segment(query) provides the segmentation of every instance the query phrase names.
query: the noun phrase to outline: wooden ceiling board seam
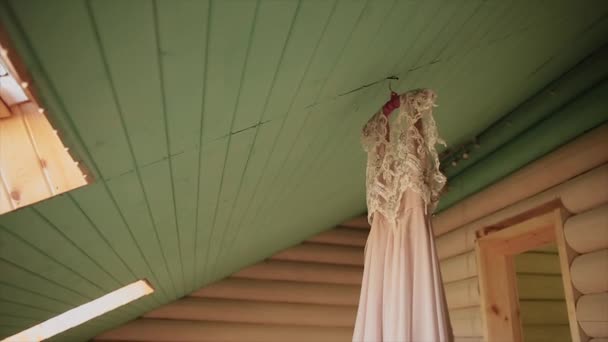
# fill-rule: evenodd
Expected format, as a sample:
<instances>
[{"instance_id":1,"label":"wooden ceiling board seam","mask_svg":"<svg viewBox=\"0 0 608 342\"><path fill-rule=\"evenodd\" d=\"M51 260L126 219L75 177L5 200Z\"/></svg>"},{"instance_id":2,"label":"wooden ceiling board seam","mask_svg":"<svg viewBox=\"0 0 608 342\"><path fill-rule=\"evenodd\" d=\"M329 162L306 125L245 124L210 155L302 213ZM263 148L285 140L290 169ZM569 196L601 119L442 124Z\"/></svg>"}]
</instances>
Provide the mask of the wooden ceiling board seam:
<instances>
[{"instance_id":1,"label":"wooden ceiling board seam","mask_svg":"<svg viewBox=\"0 0 608 342\"><path fill-rule=\"evenodd\" d=\"M257 125L254 129L254 134L252 142L250 143L244 168L241 174L235 197L228 215L228 221L222 239L221 245L223 246L227 235L230 235L233 225L232 223L234 215L234 211L240 198L244 182L249 169L251 157L254 152L254 148L258 141L258 137L262 129L261 125L263 116L267 108L271 94L275 88L278 73L283 63L288 44L292 34L301 5L301 0L298 0L292 15L287 33L283 42L281 51L278 59L277 66L274 70L268 91L267 91L260 115L258 120ZM228 242L228 246L230 246L232 242ZM229 237L228 241L232 241ZM241 227L237 227L238 230Z\"/></svg>"},{"instance_id":2,"label":"wooden ceiling board seam","mask_svg":"<svg viewBox=\"0 0 608 342\"><path fill-rule=\"evenodd\" d=\"M209 46L209 62L212 67L208 69L209 84L206 88L207 96L204 104L205 120L203 132L206 142L225 137L229 134L232 118L228 112L240 85L241 74L246 60L247 48L249 44L247 39L251 34L250 28L254 19L256 3L255 1L243 1L239 2L216 2L212 7L212 17L217 17L217 20L212 20L210 31ZM239 25L235 26L236 21Z\"/></svg>"},{"instance_id":3,"label":"wooden ceiling board seam","mask_svg":"<svg viewBox=\"0 0 608 342\"><path fill-rule=\"evenodd\" d=\"M170 153L171 149L171 137L169 133L167 113L166 95L163 64L161 58L162 54L160 42L160 37L159 18L157 2L152 2L154 28L156 48L158 56L157 59L158 76L160 85L161 99L163 118L163 122L165 138L165 143L167 147L167 153ZM171 161L174 159L169 156L167 159L168 161L169 179L173 209L173 222L174 222L177 241L177 253L181 274L181 287L178 293L182 293L186 292L184 269L184 265L181 252L181 239L179 223L177 217L177 212L176 195L174 183L175 183L173 162Z\"/></svg>"},{"instance_id":4,"label":"wooden ceiling board seam","mask_svg":"<svg viewBox=\"0 0 608 342\"><path fill-rule=\"evenodd\" d=\"M85 212L78 202L74 198L72 194L68 193L63 197L69 199L71 205L66 205L77 210L77 212L73 212L65 216L57 214L61 211L57 208L50 208L47 215L57 215L57 219L64 219L69 218L68 225L75 221L78 222L78 217L83 218L86 223L81 225L91 227L94 232L103 242L103 243L117 259L120 263L112 262L112 267L114 270L122 268L131 276L122 273L120 277L122 284L127 280L133 280L137 278L136 273L124 259L120 253L116 250L114 246L102 232L99 228ZM39 207L44 207L56 202L47 201L40 204ZM122 264L121 268L118 264Z\"/></svg>"},{"instance_id":5,"label":"wooden ceiling board seam","mask_svg":"<svg viewBox=\"0 0 608 342\"><path fill-rule=\"evenodd\" d=\"M266 156L261 175L258 179L253 189L251 198L248 203L241 218L236 226L241 227L251 211L251 204L255 203L259 203L259 201L254 200L259 194L260 186L263 180L267 180L266 172L271 161L276 154L276 150L281 134L285 132L284 128L290 116L296 97L300 90L313 62L317 55L322 38L324 37L330 22L337 8L337 1L334 0L320 32L319 37L316 41L315 45L306 63L301 77L289 102L286 113L280 117L280 126L279 131L274 137L270 151ZM236 240L240 232L240 228L234 239ZM261 187L262 191L268 187ZM246 220L250 222L252 220Z\"/></svg>"},{"instance_id":6,"label":"wooden ceiling board seam","mask_svg":"<svg viewBox=\"0 0 608 342\"><path fill-rule=\"evenodd\" d=\"M212 197L204 200L213 204L205 218L205 224L208 236L206 242L203 276L205 276L209 267L209 257L214 254L210 251L217 247L211 243L215 237L215 223L220 205L219 201L224 183L224 177L229 150L229 144L232 138L231 132L233 128L237 104L234 100L235 94L238 98L241 88L249 53L259 6L257 2L247 2L247 6L224 3L220 3L213 7L214 14L223 19L212 23L210 30L209 61L210 65L209 74L211 81L217 80L205 89L207 99L204 104L205 122L203 129L204 135L210 143L221 144L220 161L217 165L221 168L215 176L204 181L218 183L213 185L214 191L203 192L204 197ZM231 23L239 21L242 24L236 31ZM229 109L232 104L232 113L226 113ZM222 138L217 142L213 142L217 138ZM237 44L243 41L245 44Z\"/></svg>"},{"instance_id":7,"label":"wooden ceiling board seam","mask_svg":"<svg viewBox=\"0 0 608 342\"><path fill-rule=\"evenodd\" d=\"M202 197L199 205L200 217L197 236L198 242L196 259L199 261L198 267L199 273L198 278L200 283L207 283L207 268L209 249L211 219L217 203L213 200L219 191L219 183L215 181L220 178L224 168L223 159L227 145L224 139L205 144L203 147L203 155L206 162L201 172L201 176L200 191L204 194L210 194L211 199Z\"/></svg>"},{"instance_id":8,"label":"wooden ceiling board seam","mask_svg":"<svg viewBox=\"0 0 608 342\"><path fill-rule=\"evenodd\" d=\"M5 241L15 240L43 255L48 259L66 268L83 280L87 281L91 285L102 293L116 284L105 275L99 274L95 263L82 257L81 251L74 247L70 241L63 238L60 232L57 231L45 221L37 215L30 214L35 212L31 209L25 209L28 211L22 211L19 217L12 216L15 219L10 221L11 217L1 223L0 227L5 234ZM2 254L4 258L12 257L17 259L19 244L8 244L2 250ZM57 244L63 248L56 252L50 248L52 244ZM22 225L23 220L29 217L30 225ZM42 234L38 231L44 231L48 233Z\"/></svg>"},{"instance_id":9,"label":"wooden ceiling board seam","mask_svg":"<svg viewBox=\"0 0 608 342\"><path fill-rule=\"evenodd\" d=\"M301 1L260 1L260 13L256 24L255 35L251 37L252 41L248 61L250 66L245 71L243 78L243 83L236 109L236 117L231 134L255 127L267 121L262 119L264 115L264 106L269 101L268 97L273 81L276 82L278 65L287 48L287 38L293 30L296 18L302 6Z\"/></svg>"},{"instance_id":10,"label":"wooden ceiling board seam","mask_svg":"<svg viewBox=\"0 0 608 342\"><path fill-rule=\"evenodd\" d=\"M156 228L149 200L145 192L141 173L135 171L112 179L106 182L109 190L111 194L110 198L115 201L117 208L129 208L129 210L119 212L124 219L126 226L133 235L134 239L140 247L145 259L151 266L151 271L156 279L154 286L164 293L169 299L175 296L175 288L170 278L169 266L160 242L160 237ZM152 265L161 265L162 267L152 267Z\"/></svg>"},{"instance_id":11,"label":"wooden ceiling board seam","mask_svg":"<svg viewBox=\"0 0 608 342\"><path fill-rule=\"evenodd\" d=\"M66 311L74 305L51 297L47 294L40 293L23 288L16 285L3 282L0 282L0 299L10 298L17 299L21 299L25 298L34 300L40 307L45 309L50 310L49 308L53 308L62 311Z\"/></svg>"},{"instance_id":12,"label":"wooden ceiling board seam","mask_svg":"<svg viewBox=\"0 0 608 342\"><path fill-rule=\"evenodd\" d=\"M212 2L208 1L206 23L204 33L205 37L204 42L204 54L202 82L203 83L201 95L202 100L200 109L199 136L198 145L199 151L197 161L197 171L196 194L196 207L194 223L195 225L193 252L194 258L193 267L194 265L193 274L194 284L198 284L202 283L202 272L199 271L199 240L202 235L200 226L201 196L201 187L203 183L201 181L203 168L204 136L205 113L206 91L208 84L209 56L210 44L209 45L212 17Z\"/></svg>"},{"instance_id":13,"label":"wooden ceiling board seam","mask_svg":"<svg viewBox=\"0 0 608 342\"><path fill-rule=\"evenodd\" d=\"M225 206L220 215L220 223L220 227L224 227L223 232L220 243L214 243L214 241L211 241L212 245L217 245L219 249L214 253L216 256L213 262L212 273L215 266L215 260L217 260L217 255L225 250L227 231L231 224L231 220L234 215L232 209L238 198L238 195L240 195L240 188L245 177L246 168L248 167L251 154L255 143L254 141L257 141L259 125L255 128L253 140L249 140L248 142L249 149L246 154L247 155L245 165L242 172L237 178L239 178L239 184L237 187L236 194L231 197L228 196L227 201L218 201L221 203L233 203L228 216L222 215L226 213ZM300 2L297 3L298 8L294 10L292 5L293 17L289 11L285 13L288 20L287 22L282 22L281 26L289 23L290 27L288 35L290 35L293 28L295 15L296 15L295 10L299 10ZM273 43L281 48L281 56L279 57L279 61L282 66L283 58L287 45L285 42L285 38L276 37L272 40L280 44ZM279 63L273 63L270 73L273 74L273 82L277 81L276 80L278 69L280 67ZM269 58L268 54L277 48L269 48L268 45L263 53L258 47L257 52L264 55L264 58ZM262 13L262 20L257 21L267 25L272 22L277 20L269 18L264 20L264 15L268 16L268 14ZM269 97L267 93L266 100L258 101L263 106L264 110L267 108ZM263 43L263 41L257 41L260 38L254 37L254 42L251 48L255 48L259 43ZM238 105L240 109L241 105L242 107L241 101L239 101ZM262 111L259 115L261 121ZM222 196L225 198L227 197L224 193ZM277 26L278 22L272 26ZM275 89L273 84L271 89ZM258 34L256 30L256 37ZM238 134L245 133L242 132ZM276 67L273 65L277 65ZM232 152L229 153L233 154Z\"/></svg>"},{"instance_id":14,"label":"wooden ceiling board seam","mask_svg":"<svg viewBox=\"0 0 608 342\"><path fill-rule=\"evenodd\" d=\"M157 244L159 247L164 265L167 273L171 273L169 269L168 263L164 248L159 236L158 229L153 216L146 190L141 177L141 171L138 166L133 144L129 135L129 131L125 120L123 111L111 73L108 58L102 43L101 35L98 24L93 13L92 4L87 1L87 8L96 39L103 66L109 82L113 101L115 104L122 132L125 137L129 154L133 162L133 171L135 172L137 181L141 190L147 211ZM176 296L176 285L173 279L169 277L169 283L172 290L170 296Z\"/></svg>"},{"instance_id":15,"label":"wooden ceiling board seam","mask_svg":"<svg viewBox=\"0 0 608 342\"><path fill-rule=\"evenodd\" d=\"M467 37L466 41L453 51L446 52L447 56L443 59L443 63L440 64L438 68L434 68L434 71L431 77L430 85L436 90L440 97L443 93L444 85L450 80L455 72L461 69L462 63L466 61L466 57L480 42L484 41L484 38L493 26L502 21L509 9L508 2L500 2L504 11L492 11L487 2L480 9L484 15L477 15L482 18L477 21L477 26L473 28L473 33L468 32L462 36ZM489 12L484 14L484 10ZM437 79L441 77L441 80Z\"/></svg>"},{"instance_id":16,"label":"wooden ceiling board seam","mask_svg":"<svg viewBox=\"0 0 608 342\"><path fill-rule=\"evenodd\" d=\"M32 257L27 260L20 259L16 256L12 257L19 260L11 260L10 256L4 255L7 253L2 249L0 259L11 264L19 265L19 267L34 273L42 273L43 269L47 273L51 272L55 274L60 270L64 273L57 279L70 280L71 285L78 285L79 283L76 279L80 280L80 284L84 283L88 284L87 289L82 292L69 288L86 298L91 299L103 292L103 288L96 284L68 266L63 264L51 256L49 256L39 249L1 226L0 236L3 241L10 242L12 246L20 247L22 254L30 249L33 250L38 258L38 260ZM29 264L39 262L41 259L46 261L46 265L38 265L38 271L33 271L34 267ZM60 284L56 279L55 283ZM54 268L52 266L60 266ZM10 236L7 239L6 235ZM72 277L67 276L68 274Z\"/></svg>"},{"instance_id":17,"label":"wooden ceiling board seam","mask_svg":"<svg viewBox=\"0 0 608 342\"><path fill-rule=\"evenodd\" d=\"M225 231L222 232L219 244L215 241L214 237L218 213L220 207L222 203L226 203L226 199L220 200L225 191L224 184L225 178L227 171L227 164L229 157L233 135L234 126L243 85L243 81L249 64L252 42L256 34L257 25L260 8L260 1L256 0L253 16L251 22L243 66L240 72L240 76L233 107L232 108L231 118L226 145L227 146L224 153L223 163L224 167L219 180L219 189L217 193L211 226L209 242L207 245L208 252L205 264L205 269L209 268L209 259L215 255L214 261L211 267L211 273L215 267L215 260L217 252L210 251L216 247L221 251ZM247 136L250 132L245 131L240 137ZM229 184L232 180L228 179ZM242 171L241 176L242 179Z\"/></svg>"},{"instance_id":18,"label":"wooden ceiling board seam","mask_svg":"<svg viewBox=\"0 0 608 342\"><path fill-rule=\"evenodd\" d=\"M319 104L329 101L334 101L341 89L348 88L354 88L366 82L359 71L363 62L369 59L370 54L374 55L373 50L368 49L372 41L379 38L379 34L389 21L388 19L395 8L397 1L391 1L373 2L367 2L358 21L344 46L344 50L341 55L339 61L335 66L324 82L317 100L314 102ZM341 86L340 83L349 75L357 78L353 81L352 86Z\"/></svg>"},{"instance_id":19,"label":"wooden ceiling board seam","mask_svg":"<svg viewBox=\"0 0 608 342\"><path fill-rule=\"evenodd\" d=\"M470 2L465 6L459 6L449 15L449 19L446 18L445 23L441 29L436 34L432 40L433 43L424 49L422 53L418 58L416 62L412 64L412 68L418 71L413 74L418 76L411 81L415 84L419 83L426 84L419 81L420 75L428 75L428 69L434 67L438 64L443 62L443 55L446 51L448 47L458 44L458 39L467 22L474 16L477 10L481 7L481 3Z\"/></svg>"},{"instance_id":20,"label":"wooden ceiling board seam","mask_svg":"<svg viewBox=\"0 0 608 342\"><path fill-rule=\"evenodd\" d=\"M181 263L179 249L179 237L174 234L179 231L175 225L175 213L170 213L171 206L157 206L153 211L151 201L158 203L159 199L151 196L158 186L172 186L172 177L157 177L151 185L150 175L165 165L154 165L149 162L163 158L171 163L171 158L167 158L168 151L166 134L164 139L157 139L166 132L166 126L163 121L163 89L155 30L156 24L154 20L152 3L147 3L145 8L128 6L136 3L120 3L108 8L98 2L89 4L89 10L99 41L99 46L119 114L135 166L143 188L144 198L150 207L151 223L157 238L161 253L169 273L174 295L183 292L183 277L181 273ZM125 35L122 28L132 22L130 13L138 12L137 18L144 21L134 25L138 28ZM123 46L130 46L128 55L114 53ZM154 56L149 59L151 63L137 63L141 56ZM146 102L143 108L139 106L137 100L146 98ZM112 66L130 65L129 67L113 70ZM125 6L119 10L116 5ZM172 170L167 166L170 176ZM123 63L115 63L119 59ZM141 166L147 162L147 167Z\"/></svg>"},{"instance_id":21,"label":"wooden ceiling board seam","mask_svg":"<svg viewBox=\"0 0 608 342\"><path fill-rule=\"evenodd\" d=\"M101 231L107 232L105 237L119 254L128 258L129 269L135 268L139 272L134 272L134 276L138 277L144 277L158 285L158 280L156 274L151 267L125 217L105 180L97 183L91 184L84 189L71 192L70 196L73 200L74 204L93 225ZM154 286L158 290L152 298L161 297L160 293L167 295L161 285L160 287Z\"/></svg>"},{"instance_id":22,"label":"wooden ceiling board seam","mask_svg":"<svg viewBox=\"0 0 608 342\"><path fill-rule=\"evenodd\" d=\"M359 10L355 20L349 25L343 25L347 30L346 38L344 39L345 43L336 51L337 55L330 64L329 68L324 72L322 72L323 82L313 96L314 98L311 103L316 104L321 96L323 89L331 76L336 67L342 58L347 46L351 42L354 33L369 5L369 0L366 0L364 6ZM284 175L282 172L291 156L294 155L293 150L297 144L303 131L307 124L311 116L313 110L307 110L305 107L304 112L305 112L304 121L300 124L296 134L289 145L288 151L285 157L280 164L271 183L276 184L280 176ZM276 187L272 188L270 194L264 197L261 202L262 210L259 210L258 213L266 212L267 208L265 207L268 200L274 196L270 196L273 192L272 190L277 190L280 188L275 186ZM258 214L253 218L254 223L257 220ZM294 115L299 112L297 106ZM329 47L333 48L335 47L332 43ZM330 39L327 35L323 39ZM339 33L343 34L346 32L341 32ZM335 40L335 37L330 38Z\"/></svg>"},{"instance_id":23,"label":"wooden ceiling board seam","mask_svg":"<svg viewBox=\"0 0 608 342\"><path fill-rule=\"evenodd\" d=\"M108 277L113 280L114 284L120 286L123 282L115 276L95 258L90 255L90 254L77 244L74 240L69 238L67 234L64 232L47 217L41 213L42 212L35 207L32 207L31 210L33 212L48 225L55 231L64 239L70 243L77 251L91 261L91 263L101 270Z\"/></svg>"},{"instance_id":24,"label":"wooden ceiling board seam","mask_svg":"<svg viewBox=\"0 0 608 342\"><path fill-rule=\"evenodd\" d=\"M456 19L462 20L459 23L457 28L453 28L451 36L442 43L436 54L428 53L432 56L423 57L424 64L421 68L421 72L417 73L418 77L414 79L414 84L418 83L423 84L427 87L435 89L433 80L437 70L441 68L442 65L446 64L451 54L451 50L461 50L463 45L463 40L471 41L471 38L477 30L470 31L470 26L476 22L475 19L481 19L478 15L484 7L484 3L482 2L473 7L469 15L463 20L462 16L453 15L450 20L450 22ZM420 81L419 77L424 74L424 82L418 82ZM449 27L450 24L446 24L445 28Z\"/></svg>"},{"instance_id":25,"label":"wooden ceiling board seam","mask_svg":"<svg viewBox=\"0 0 608 342\"><path fill-rule=\"evenodd\" d=\"M77 305L91 299L83 294L62 284L15 263L4 259L0 259L0 269L3 273L4 276L11 276L11 279L22 279L28 281L18 282L25 285L10 284L14 287L20 287L30 291L32 287L40 287L35 293L40 293L44 290L46 294L51 293L54 297L63 297L58 291L64 292L64 300L68 302L72 305ZM28 276L30 277L24 277L24 275Z\"/></svg>"},{"instance_id":26,"label":"wooden ceiling board seam","mask_svg":"<svg viewBox=\"0 0 608 342\"><path fill-rule=\"evenodd\" d=\"M245 131L234 135L234 143L226 150L225 165L220 185L223 191L218 197L213 218L212 228L217 225L220 229L213 230L209 241L209 257L207 261L208 271L213 274L218 253L223 249L225 241L225 226L227 222L226 209L229 204L233 201L237 191L238 181L242 175L249 150L245 147L253 141L254 131Z\"/></svg>"}]
</instances>

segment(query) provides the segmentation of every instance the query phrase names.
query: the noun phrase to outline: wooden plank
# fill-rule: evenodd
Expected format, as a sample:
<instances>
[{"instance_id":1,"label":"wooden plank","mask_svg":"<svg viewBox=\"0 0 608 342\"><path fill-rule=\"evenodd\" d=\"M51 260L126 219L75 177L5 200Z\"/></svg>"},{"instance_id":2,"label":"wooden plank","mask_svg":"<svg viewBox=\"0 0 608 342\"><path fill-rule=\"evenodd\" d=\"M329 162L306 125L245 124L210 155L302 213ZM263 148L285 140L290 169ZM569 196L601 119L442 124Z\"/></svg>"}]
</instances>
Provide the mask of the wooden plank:
<instances>
[{"instance_id":1,"label":"wooden plank","mask_svg":"<svg viewBox=\"0 0 608 342\"><path fill-rule=\"evenodd\" d=\"M490 227L490 233L482 237L486 246L492 245L493 249L497 250L497 252L506 255L511 255L518 254L536 247L544 245L555 240L555 232L554 228L555 220L553 211L548 213L538 216L514 225L504 229L500 229L494 233ZM489 229L484 229L485 233Z\"/></svg>"},{"instance_id":2,"label":"wooden plank","mask_svg":"<svg viewBox=\"0 0 608 342\"><path fill-rule=\"evenodd\" d=\"M169 0L156 2L159 49L166 53L160 53L161 73L164 91L165 109L169 116L166 128L170 140L169 153L172 157L173 187L174 187L177 224L179 230L181 261L183 265L186 291L190 291L201 285L196 282L195 257L197 199L197 185L199 174L199 152L200 144L204 85L206 62L207 29L209 17L209 1L179 2Z\"/></svg>"},{"instance_id":3,"label":"wooden plank","mask_svg":"<svg viewBox=\"0 0 608 342\"><path fill-rule=\"evenodd\" d=\"M22 116L26 126L31 136L32 142L35 146L37 154L40 159L46 173L54 194L62 193L86 185L87 181L82 171L62 143L53 127L49 123L44 114L39 112L37 106L31 102L16 105L15 110Z\"/></svg>"},{"instance_id":4,"label":"wooden plank","mask_svg":"<svg viewBox=\"0 0 608 342\"><path fill-rule=\"evenodd\" d=\"M14 115L0 121L0 172L2 176L2 181L8 193L12 208L22 207L39 201L50 196L51 192L37 155L21 115Z\"/></svg>"},{"instance_id":5,"label":"wooden plank","mask_svg":"<svg viewBox=\"0 0 608 342\"><path fill-rule=\"evenodd\" d=\"M171 277L169 271L169 267L166 258L165 252L159 240L159 233L156 226L150 215L150 210L143 189L137 179L138 177L134 171L112 179L106 183L116 204L120 208L129 208L120 213L126 224L144 258L149 265L157 282L152 284L161 292L165 292L169 300L177 297L174 281Z\"/></svg>"},{"instance_id":6,"label":"wooden plank","mask_svg":"<svg viewBox=\"0 0 608 342\"><path fill-rule=\"evenodd\" d=\"M205 298L185 298L170 303L145 314L145 318L167 319L193 321L211 321L245 323L277 325L297 325L327 327L345 327L354 328L357 306L339 306L323 304L282 303Z\"/></svg>"},{"instance_id":7,"label":"wooden plank","mask_svg":"<svg viewBox=\"0 0 608 342\"><path fill-rule=\"evenodd\" d=\"M157 278L140 246L144 240L137 240L136 230L132 230L116 203L109 189L105 187L103 183L98 182L71 192L69 196L73 198L74 205L82 213L79 215L72 211L58 211L57 215L65 214L61 218L73 219L73 224L81 223L86 226L82 221L81 214L94 227L100 232L128 267L138 278L145 278L152 282L156 290L150 298L158 298L162 300L168 300L164 288Z\"/></svg>"},{"instance_id":8,"label":"wooden plank","mask_svg":"<svg viewBox=\"0 0 608 342\"><path fill-rule=\"evenodd\" d=\"M152 3L124 2L94 2L89 5L97 32L102 55L107 66L106 71L112 86L118 111L135 161L140 166L155 162L167 156L168 152L165 123L165 109L163 88L156 34L157 24ZM123 34L128 31L128 35Z\"/></svg>"},{"instance_id":9,"label":"wooden plank","mask_svg":"<svg viewBox=\"0 0 608 342\"><path fill-rule=\"evenodd\" d=\"M479 239L476 249L479 271L479 282L481 297L482 320L484 325L484 340L491 341L499 341L507 339L514 341L521 341L522 337L519 310L519 306L516 283L514 278L515 274L512 257L495 252L493 248L484 246L482 241Z\"/></svg>"},{"instance_id":10,"label":"wooden plank","mask_svg":"<svg viewBox=\"0 0 608 342\"><path fill-rule=\"evenodd\" d=\"M149 210L153 221L152 226L158 237L164 260L167 264L169 275L175 286L175 295L185 292L184 281L184 271L181 259L180 232L175 214L176 207L174 202L172 176L171 169L172 163L166 160L149 165L140 169L140 175L144 190L143 196L149 206Z\"/></svg>"},{"instance_id":11,"label":"wooden plank","mask_svg":"<svg viewBox=\"0 0 608 342\"><path fill-rule=\"evenodd\" d=\"M368 233L364 231L361 231L344 227L337 227L318 234L307 240L309 242L321 243L333 245L340 245L358 247L364 247L366 243L368 237Z\"/></svg>"},{"instance_id":12,"label":"wooden plank","mask_svg":"<svg viewBox=\"0 0 608 342\"><path fill-rule=\"evenodd\" d=\"M364 248L356 247L328 245L313 243L304 243L286 249L276 254L271 257L272 260L301 261L299 262L313 262L335 264L359 266L363 267L364 261Z\"/></svg>"},{"instance_id":13,"label":"wooden plank","mask_svg":"<svg viewBox=\"0 0 608 342\"><path fill-rule=\"evenodd\" d=\"M305 342L310 341L331 342L350 341L352 334L352 328L327 328L284 325L266 325L213 322L192 322L168 320L146 319L140 319L121 327L104 333L97 337L98 339L115 341L120 340L155 341L196 342L219 341L233 342L240 341L265 341L269 342L298 341Z\"/></svg>"},{"instance_id":14,"label":"wooden plank","mask_svg":"<svg viewBox=\"0 0 608 342\"><path fill-rule=\"evenodd\" d=\"M566 222L570 214L565 209L561 209L554 212L555 227L554 225L556 244L558 249L564 290L570 329L570 334L573 342L586 341L587 337L580 327L577 315L576 304L581 294L573 286L570 266L576 254L567 243L564 233L564 222Z\"/></svg>"},{"instance_id":15,"label":"wooden plank","mask_svg":"<svg viewBox=\"0 0 608 342\"><path fill-rule=\"evenodd\" d=\"M338 305L344 305L357 306L359 299L360 285L351 285L286 281L258 279L234 278L231 277L210 285L208 285L192 293L190 296L212 298L233 299L263 301L295 303L321 304Z\"/></svg>"},{"instance_id":16,"label":"wooden plank","mask_svg":"<svg viewBox=\"0 0 608 342\"><path fill-rule=\"evenodd\" d=\"M234 274L234 277L241 278L282 280L338 284L348 284L357 285L361 283L363 271L361 267L312 263L306 263L283 261L265 261L246 268Z\"/></svg>"}]
</instances>

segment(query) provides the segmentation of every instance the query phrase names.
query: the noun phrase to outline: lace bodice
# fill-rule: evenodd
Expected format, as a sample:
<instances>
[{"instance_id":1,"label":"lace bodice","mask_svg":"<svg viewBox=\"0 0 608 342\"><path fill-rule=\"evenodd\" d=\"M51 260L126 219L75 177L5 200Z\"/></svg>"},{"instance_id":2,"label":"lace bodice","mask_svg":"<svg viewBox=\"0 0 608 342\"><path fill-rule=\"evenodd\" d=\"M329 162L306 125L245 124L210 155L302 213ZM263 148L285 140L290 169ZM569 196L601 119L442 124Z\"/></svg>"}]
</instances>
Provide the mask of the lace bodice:
<instances>
[{"instance_id":1,"label":"lace bodice","mask_svg":"<svg viewBox=\"0 0 608 342\"><path fill-rule=\"evenodd\" d=\"M368 154L366 183L367 195L368 218L371 225L374 213L379 212L391 221L395 219L401 206L402 197L406 190L410 189L420 194L426 205L434 209L439 198L440 191L446 183L446 178L439 170L439 162L435 144L446 144L438 135L436 124L432 115L436 95L432 90L422 89L408 92L400 96L400 102L399 113L393 122L389 122L388 118L379 110L363 127L361 138L363 147Z\"/></svg>"}]
</instances>

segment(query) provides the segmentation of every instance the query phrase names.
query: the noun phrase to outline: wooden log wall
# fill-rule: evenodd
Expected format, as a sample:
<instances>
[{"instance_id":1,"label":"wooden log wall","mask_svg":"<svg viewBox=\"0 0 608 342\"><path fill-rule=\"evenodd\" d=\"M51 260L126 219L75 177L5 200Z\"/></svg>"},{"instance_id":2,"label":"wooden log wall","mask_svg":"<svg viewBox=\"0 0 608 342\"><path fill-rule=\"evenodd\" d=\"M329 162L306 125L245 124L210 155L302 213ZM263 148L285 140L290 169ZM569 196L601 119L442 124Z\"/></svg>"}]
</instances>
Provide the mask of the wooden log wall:
<instances>
[{"instance_id":1,"label":"wooden log wall","mask_svg":"<svg viewBox=\"0 0 608 342\"><path fill-rule=\"evenodd\" d=\"M363 253L369 227L366 217L358 217L261 262L240 271L228 278L194 292L189 296L149 313L144 317L101 335L97 340L178 341L300 341L351 341L362 276ZM608 125L604 125L528 167L514 181L508 178L509 201L492 201L493 206L486 206L487 196L496 197L498 185L469 198L464 206L458 205L435 218L437 249L453 331L457 342L476 342L484 340L474 244L477 230L520 215L531 209L556 200L561 200L568 211L577 215L570 218L565 226L566 236L573 236L576 241L596 241L592 239L582 239L576 231L597 229L596 225L587 222L606 222L597 217L582 216L600 211L595 209L608 202L608 191L597 191L608 187ZM524 255L516 263L518 269L527 274L521 278L522 283L521 298L539 298L539 303L524 304L523 322L530 326L525 337L539 341L555 341L570 334L566 324L545 334L546 324L537 319L543 313L551 323L564 321L564 311L556 311L548 302L560 296L560 288L546 279L559 274L560 266L553 259L540 255ZM582 327L600 332L603 327L593 320L599 309L596 303L605 297L591 297L599 294L584 294L578 304ZM596 259L577 261L583 267L574 271L586 276L589 263L595 264ZM534 184L547 175L547 170L560 170L550 173L551 182L542 182L544 188L540 190ZM587 249L590 243L578 242L580 251L595 252ZM474 210L477 202L483 210Z\"/></svg>"},{"instance_id":2,"label":"wooden log wall","mask_svg":"<svg viewBox=\"0 0 608 342\"><path fill-rule=\"evenodd\" d=\"M594 339L598 338L608 338L608 204L606 204L571 217L566 221L564 229L566 241L572 249L580 254L574 258L571 264L571 272L573 285L581 293L575 306L580 325L585 334ZM607 187L599 191L608 192Z\"/></svg>"},{"instance_id":3,"label":"wooden log wall","mask_svg":"<svg viewBox=\"0 0 608 342\"><path fill-rule=\"evenodd\" d=\"M477 280L477 262L474 251L477 230L516 217L532 209L555 200L560 200L568 211L573 214L594 213L593 216L576 215L569 218L564 228L567 239L579 253L608 247L608 191L597 191L608 188L608 125L604 125L517 172L506 179L471 197L434 218L433 222L438 255L441 261L441 270L450 311L450 316L456 341L481 341L483 337ZM524 300L522 315L527 340L546 341L555 341L570 335L566 312L561 305L558 311L551 311L551 302L564 296L563 288L559 282L560 266L559 261L549 255L538 253L527 253L516 259L516 269L521 273L528 273L520 276L519 298ZM602 283L602 278L583 270L576 277L586 283ZM537 317L545 315L545 311L554 314L546 319L559 324L550 325L540 323ZM583 261L583 267L598 261ZM536 300L541 304L533 304L525 299ZM582 227L589 232L580 234Z\"/></svg>"}]
</instances>

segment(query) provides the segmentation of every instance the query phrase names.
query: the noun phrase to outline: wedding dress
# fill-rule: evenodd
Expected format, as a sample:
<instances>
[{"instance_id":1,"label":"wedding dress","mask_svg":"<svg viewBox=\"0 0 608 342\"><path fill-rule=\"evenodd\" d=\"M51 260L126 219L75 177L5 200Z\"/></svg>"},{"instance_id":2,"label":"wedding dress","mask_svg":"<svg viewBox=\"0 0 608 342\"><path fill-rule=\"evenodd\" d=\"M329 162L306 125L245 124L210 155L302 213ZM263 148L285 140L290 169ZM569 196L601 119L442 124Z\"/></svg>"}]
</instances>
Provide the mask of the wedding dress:
<instances>
[{"instance_id":1,"label":"wedding dress","mask_svg":"<svg viewBox=\"0 0 608 342\"><path fill-rule=\"evenodd\" d=\"M366 184L367 192L368 219L371 227L365 250L365 261L363 279L353 341L358 342L395 341L434 342L452 341L452 335L429 216L436 204L446 179L439 170L439 163L435 145L444 142L439 138L432 112L436 95L432 90L422 89L400 95L399 115L392 121L380 111L369 120L362 130L362 144L368 155Z\"/></svg>"}]
</instances>

